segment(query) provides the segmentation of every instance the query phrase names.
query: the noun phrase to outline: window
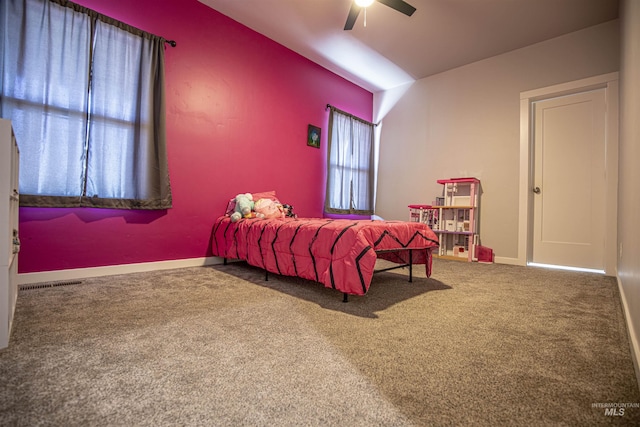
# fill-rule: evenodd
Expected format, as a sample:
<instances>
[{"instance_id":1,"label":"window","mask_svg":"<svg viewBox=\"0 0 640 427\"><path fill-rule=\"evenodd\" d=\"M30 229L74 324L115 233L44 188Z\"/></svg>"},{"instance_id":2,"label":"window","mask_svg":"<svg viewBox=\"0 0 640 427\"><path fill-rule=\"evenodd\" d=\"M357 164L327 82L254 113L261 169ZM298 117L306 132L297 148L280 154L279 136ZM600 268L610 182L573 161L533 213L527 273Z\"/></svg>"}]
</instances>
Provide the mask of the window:
<instances>
[{"instance_id":1,"label":"window","mask_svg":"<svg viewBox=\"0 0 640 427\"><path fill-rule=\"evenodd\" d=\"M172 206L166 155L164 81L164 39L144 32L65 0L3 0L0 6L0 116L10 119L15 130L21 154L20 177L21 205L47 207L95 207L137 209L164 209Z\"/></svg>"},{"instance_id":2,"label":"window","mask_svg":"<svg viewBox=\"0 0 640 427\"><path fill-rule=\"evenodd\" d=\"M325 200L325 211L329 213L370 215L374 213L374 135L373 124L330 106L329 127L329 153L327 187L327 192Z\"/></svg>"}]
</instances>

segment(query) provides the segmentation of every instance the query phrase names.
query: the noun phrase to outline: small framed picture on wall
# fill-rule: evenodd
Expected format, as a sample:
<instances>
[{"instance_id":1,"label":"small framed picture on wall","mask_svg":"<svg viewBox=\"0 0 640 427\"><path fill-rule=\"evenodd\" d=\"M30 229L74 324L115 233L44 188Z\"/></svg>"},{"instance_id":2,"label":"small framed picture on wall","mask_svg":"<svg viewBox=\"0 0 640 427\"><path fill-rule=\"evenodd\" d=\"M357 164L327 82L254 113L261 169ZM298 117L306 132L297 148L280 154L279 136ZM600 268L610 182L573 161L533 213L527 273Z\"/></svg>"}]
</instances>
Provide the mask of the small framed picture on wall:
<instances>
[{"instance_id":1,"label":"small framed picture on wall","mask_svg":"<svg viewBox=\"0 0 640 427\"><path fill-rule=\"evenodd\" d=\"M321 130L319 127L309 124L308 126L308 130L307 145L310 146L317 148L320 148L320 140Z\"/></svg>"}]
</instances>

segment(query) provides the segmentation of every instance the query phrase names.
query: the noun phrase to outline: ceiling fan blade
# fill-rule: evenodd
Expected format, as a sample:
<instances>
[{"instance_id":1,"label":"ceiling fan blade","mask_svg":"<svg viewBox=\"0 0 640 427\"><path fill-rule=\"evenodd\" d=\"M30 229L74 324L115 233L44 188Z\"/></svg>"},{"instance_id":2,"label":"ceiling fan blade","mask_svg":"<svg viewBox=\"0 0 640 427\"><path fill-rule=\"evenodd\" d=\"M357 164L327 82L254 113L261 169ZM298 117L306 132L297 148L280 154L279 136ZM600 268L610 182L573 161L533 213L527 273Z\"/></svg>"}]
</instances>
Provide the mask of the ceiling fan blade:
<instances>
[{"instance_id":1,"label":"ceiling fan blade","mask_svg":"<svg viewBox=\"0 0 640 427\"><path fill-rule=\"evenodd\" d=\"M410 17L416 10L416 8L402 0L377 0L378 2L398 11Z\"/></svg>"},{"instance_id":2,"label":"ceiling fan blade","mask_svg":"<svg viewBox=\"0 0 640 427\"><path fill-rule=\"evenodd\" d=\"M353 27L358 16L360 12L361 8L353 2L352 3L345 25L344 30L352 30Z\"/></svg>"}]
</instances>

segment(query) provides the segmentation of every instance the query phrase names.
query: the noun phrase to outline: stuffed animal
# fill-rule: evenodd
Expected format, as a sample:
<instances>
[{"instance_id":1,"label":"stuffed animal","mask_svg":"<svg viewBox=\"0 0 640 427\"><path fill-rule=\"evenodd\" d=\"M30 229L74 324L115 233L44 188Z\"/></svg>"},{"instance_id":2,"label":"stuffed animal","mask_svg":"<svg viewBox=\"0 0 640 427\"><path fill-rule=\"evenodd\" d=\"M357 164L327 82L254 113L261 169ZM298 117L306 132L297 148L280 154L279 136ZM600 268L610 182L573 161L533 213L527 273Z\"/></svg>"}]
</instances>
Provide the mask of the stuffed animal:
<instances>
[{"instance_id":1,"label":"stuffed animal","mask_svg":"<svg viewBox=\"0 0 640 427\"><path fill-rule=\"evenodd\" d=\"M282 205L285 216L286 217L298 218L297 217L297 216L293 211L293 206L292 206L288 204L284 204Z\"/></svg>"},{"instance_id":2,"label":"stuffed animal","mask_svg":"<svg viewBox=\"0 0 640 427\"><path fill-rule=\"evenodd\" d=\"M246 193L244 194L238 194L235 198L235 210L231 217L231 221L235 222L242 218L251 218L253 212L254 206L253 197L251 193Z\"/></svg>"},{"instance_id":3,"label":"stuffed animal","mask_svg":"<svg viewBox=\"0 0 640 427\"><path fill-rule=\"evenodd\" d=\"M262 198L255 202L254 207L255 212L257 217L262 218L280 218L284 217L284 212L281 204L277 202L267 198Z\"/></svg>"}]
</instances>

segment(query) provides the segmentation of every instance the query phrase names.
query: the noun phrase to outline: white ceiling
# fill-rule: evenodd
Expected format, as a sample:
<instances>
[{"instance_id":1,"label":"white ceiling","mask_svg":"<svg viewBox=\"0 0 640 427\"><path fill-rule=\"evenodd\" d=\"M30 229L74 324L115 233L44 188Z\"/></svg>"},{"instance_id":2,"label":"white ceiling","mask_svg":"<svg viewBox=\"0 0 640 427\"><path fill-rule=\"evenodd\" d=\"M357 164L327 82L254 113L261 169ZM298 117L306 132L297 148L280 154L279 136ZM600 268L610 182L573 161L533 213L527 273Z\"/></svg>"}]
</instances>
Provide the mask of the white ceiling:
<instances>
[{"instance_id":1,"label":"white ceiling","mask_svg":"<svg viewBox=\"0 0 640 427\"><path fill-rule=\"evenodd\" d=\"M406 0L418 10L410 18L378 2L367 8L365 25L362 11L352 31L343 31L352 0L198 0L217 11L283 45L362 87L373 92L388 89L457 67L618 18L618 0Z\"/></svg>"}]
</instances>

